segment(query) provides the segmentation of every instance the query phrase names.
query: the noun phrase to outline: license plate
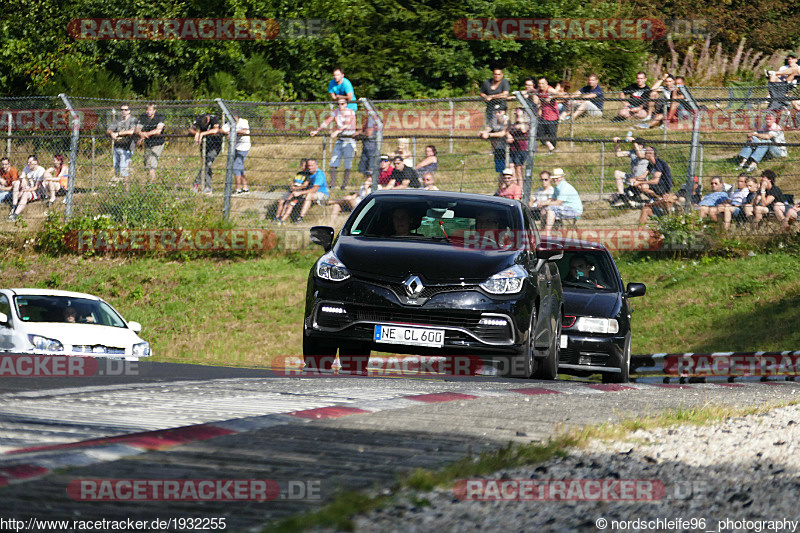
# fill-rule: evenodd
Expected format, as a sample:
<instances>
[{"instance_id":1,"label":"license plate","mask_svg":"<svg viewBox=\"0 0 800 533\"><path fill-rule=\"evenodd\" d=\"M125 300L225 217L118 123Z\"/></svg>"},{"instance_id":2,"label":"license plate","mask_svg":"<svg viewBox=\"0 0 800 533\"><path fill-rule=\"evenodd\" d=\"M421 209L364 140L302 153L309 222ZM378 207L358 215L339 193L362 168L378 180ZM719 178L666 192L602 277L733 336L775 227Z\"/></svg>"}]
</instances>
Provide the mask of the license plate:
<instances>
[{"instance_id":1,"label":"license plate","mask_svg":"<svg viewBox=\"0 0 800 533\"><path fill-rule=\"evenodd\" d=\"M565 350L568 346L568 336L562 334L560 337L560 348Z\"/></svg>"},{"instance_id":2,"label":"license plate","mask_svg":"<svg viewBox=\"0 0 800 533\"><path fill-rule=\"evenodd\" d=\"M387 343L431 347L443 347L445 330L399 326L376 325L374 332L374 341L380 343Z\"/></svg>"}]
</instances>

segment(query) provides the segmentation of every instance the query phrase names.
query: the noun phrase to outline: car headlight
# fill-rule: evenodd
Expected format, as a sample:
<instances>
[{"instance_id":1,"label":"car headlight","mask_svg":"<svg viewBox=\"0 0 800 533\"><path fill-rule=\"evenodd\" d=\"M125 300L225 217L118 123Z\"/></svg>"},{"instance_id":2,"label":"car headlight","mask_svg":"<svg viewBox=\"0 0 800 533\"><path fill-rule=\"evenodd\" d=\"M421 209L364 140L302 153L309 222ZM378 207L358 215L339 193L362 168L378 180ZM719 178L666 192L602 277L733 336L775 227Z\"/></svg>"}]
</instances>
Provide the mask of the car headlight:
<instances>
[{"instance_id":1,"label":"car headlight","mask_svg":"<svg viewBox=\"0 0 800 533\"><path fill-rule=\"evenodd\" d=\"M580 331L590 333L613 334L618 333L619 329L618 321L615 319L588 317L580 317L575 324L575 328Z\"/></svg>"},{"instance_id":2,"label":"car headlight","mask_svg":"<svg viewBox=\"0 0 800 533\"><path fill-rule=\"evenodd\" d=\"M149 342L138 343L133 345L132 350L132 355L140 357L147 357L151 355Z\"/></svg>"},{"instance_id":3,"label":"car headlight","mask_svg":"<svg viewBox=\"0 0 800 533\"><path fill-rule=\"evenodd\" d=\"M54 352L63 351L63 347L62 343L57 340L48 338L38 335L29 334L28 336L29 340L35 349L45 351L52 351Z\"/></svg>"},{"instance_id":4,"label":"car headlight","mask_svg":"<svg viewBox=\"0 0 800 533\"><path fill-rule=\"evenodd\" d=\"M317 261L315 268L316 275L320 278L332 281L344 281L350 277L350 273L340 260L336 256L333 252L328 252Z\"/></svg>"},{"instance_id":5,"label":"car headlight","mask_svg":"<svg viewBox=\"0 0 800 533\"><path fill-rule=\"evenodd\" d=\"M492 276L488 279L480 284L480 287L492 294L512 294L520 292L522 289L524 280L527 278L527 272L520 265L515 265Z\"/></svg>"}]
</instances>

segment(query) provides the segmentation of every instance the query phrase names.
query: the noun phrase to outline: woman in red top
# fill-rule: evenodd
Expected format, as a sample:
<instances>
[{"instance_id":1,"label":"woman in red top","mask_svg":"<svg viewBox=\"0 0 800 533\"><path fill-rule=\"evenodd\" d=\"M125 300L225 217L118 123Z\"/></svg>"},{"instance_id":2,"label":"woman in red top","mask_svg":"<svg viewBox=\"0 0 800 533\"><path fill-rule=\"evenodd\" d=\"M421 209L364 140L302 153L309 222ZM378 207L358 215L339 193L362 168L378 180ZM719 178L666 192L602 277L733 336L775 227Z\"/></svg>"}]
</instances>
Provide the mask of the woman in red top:
<instances>
[{"instance_id":1,"label":"woman in red top","mask_svg":"<svg viewBox=\"0 0 800 533\"><path fill-rule=\"evenodd\" d=\"M554 88L549 85L547 79L543 77L538 79L538 89L536 95L537 102L539 109L539 122L537 126L537 137L543 145L547 147L550 154L556 152L556 142L559 117L556 98L557 94Z\"/></svg>"},{"instance_id":2,"label":"woman in red top","mask_svg":"<svg viewBox=\"0 0 800 533\"><path fill-rule=\"evenodd\" d=\"M68 166L64 162L64 156L60 154L55 154L53 160L53 166L46 171L50 176L46 176L43 185L49 196L47 203L48 208L55 202L56 196L65 194L68 184Z\"/></svg>"}]
</instances>

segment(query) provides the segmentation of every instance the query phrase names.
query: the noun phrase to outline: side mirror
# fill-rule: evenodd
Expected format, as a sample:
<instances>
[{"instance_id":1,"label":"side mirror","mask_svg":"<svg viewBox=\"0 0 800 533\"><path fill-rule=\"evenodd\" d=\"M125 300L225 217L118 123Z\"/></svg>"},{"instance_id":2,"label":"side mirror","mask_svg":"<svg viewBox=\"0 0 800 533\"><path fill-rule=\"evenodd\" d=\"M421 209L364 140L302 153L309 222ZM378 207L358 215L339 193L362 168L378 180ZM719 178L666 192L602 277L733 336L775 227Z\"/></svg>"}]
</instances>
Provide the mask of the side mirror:
<instances>
[{"instance_id":1,"label":"side mirror","mask_svg":"<svg viewBox=\"0 0 800 533\"><path fill-rule=\"evenodd\" d=\"M536 258L548 261L555 261L559 260L563 258L563 248L559 245L553 244L551 243L547 244L543 244L539 243L536 248Z\"/></svg>"},{"instance_id":2,"label":"side mirror","mask_svg":"<svg viewBox=\"0 0 800 533\"><path fill-rule=\"evenodd\" d=\"M142 329L142 325L139 323L135 321L129 321L128 324L129 328L137 334L141 333Z\"/></svg>"},{"instance_id":3,"label":"side mirror","mask_svg":"<svg viewBox=\"0 0 800 533\"><path fill-rule=\"evenodd\" d=\"M310 237L312 242L323 247L326 252L330 251L334 235L334 228L327 226L315 226L310 229Z\"/></svg>"},{"instance_id":4,"label":"side mirror","mask_svg":"<svg viewBox=\"0 0 800 533\"><path fill-rule=\"evenodd\" d=\"M9 321L9 316L4 313L0 312L0 324L7 325L8 325Z\"/></svg>"},{"instance_id":5,"label":"side mirror","mask_svg":"<svg viewBox=\"0 0 800 533\"><path fill-rule=\"evenodd\" d=\"M630 298L635 297L641 296L645 295L646 291L646 285L642 283L628 283L626 291L626 296Z\"/></svg>"}]
</instances>

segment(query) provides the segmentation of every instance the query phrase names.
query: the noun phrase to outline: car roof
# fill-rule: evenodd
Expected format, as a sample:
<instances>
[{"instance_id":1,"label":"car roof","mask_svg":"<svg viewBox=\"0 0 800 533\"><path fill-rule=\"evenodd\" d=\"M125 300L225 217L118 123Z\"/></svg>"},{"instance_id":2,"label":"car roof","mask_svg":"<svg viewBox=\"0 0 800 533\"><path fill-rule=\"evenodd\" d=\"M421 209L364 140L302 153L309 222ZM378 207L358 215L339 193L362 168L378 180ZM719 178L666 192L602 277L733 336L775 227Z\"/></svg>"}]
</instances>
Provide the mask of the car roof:
<instances>
[{"instance_id":1,"label":"car roof","mask_svg":"<svg viewBox=\"0 0 800 533\"><path fill-rule=\"evenodd\" d=\"M23 288L11 288L10 291L17 295L23 296L27 295L46 296L57 296L98 300L102 300L98 297L90 294L68 291L49 289Z\"/></svg>"},{"instance_id":2,"label":"car roof","mask_svg":"<svg viewBox=\"0 0 800 533\"><path fill-rule=\"evenodd\" d=\"M542 236L541 241L543 246L552 245L560 245L565 251L574 250L588 250L609 252L607 248L601 243L590 241L550 236Z\"/></svg>"},{"instance_id":3,"label":"car roof","mask_svg":"<svg viewBox=\"0 0 800 533\"><path fill-rule=\"evenodd\" d=\"M468 200L485 202L516 207L520 207L522 205L520 201L491 195L448 191L432 191L421 189L413 189L393 190L389 189L377 191L372 193L375 197L384 196L391 196L399 198L413 196L420 198L442 200Z\"/></svg>"}]
</instances>

